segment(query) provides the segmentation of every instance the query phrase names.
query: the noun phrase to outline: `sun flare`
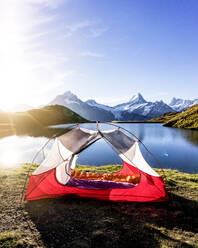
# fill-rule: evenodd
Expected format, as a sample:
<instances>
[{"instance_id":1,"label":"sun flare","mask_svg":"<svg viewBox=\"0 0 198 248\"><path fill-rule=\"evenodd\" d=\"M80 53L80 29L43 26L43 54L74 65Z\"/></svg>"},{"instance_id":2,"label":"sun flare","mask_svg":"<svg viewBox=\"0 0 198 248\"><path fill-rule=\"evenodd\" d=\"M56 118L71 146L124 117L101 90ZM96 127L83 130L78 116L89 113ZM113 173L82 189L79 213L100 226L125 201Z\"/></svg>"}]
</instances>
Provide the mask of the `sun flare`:
<instances>
[{"instance_id":1,"label":"sun flare","mask_svg":"<svg viewBox=\"0 0 198 248\"><path fill-rule=\"evenodd\" d=\"M2 7L0 4L0 27L1 31L0 36L1 41L0 52L0 69L1 67L0 80L1 89L0 94L0 109L3 108L3 110L8 110L15 105L19 103L23 103L24 101L28 100L27 95L28 84L32 83L33 76L31 74L30 66L28 62L25 50L25 43L27 40L25 30L21 28L23 27L21 24L22 20L20 19L21 11L18 5L11 4L9 0Z\"/></svg>"},{"instance_id":2,"label":"sun flare","mask_svg":"<svg viewBox=\"0 0 198 248\"><path fill-rule=\"evenodd\" d=\"M17 152L13 151L3 151L5 152L1 152L0 163L2 166L7 168L12 167L19 163L19 157Z\"/></svg>"}]
</instances>

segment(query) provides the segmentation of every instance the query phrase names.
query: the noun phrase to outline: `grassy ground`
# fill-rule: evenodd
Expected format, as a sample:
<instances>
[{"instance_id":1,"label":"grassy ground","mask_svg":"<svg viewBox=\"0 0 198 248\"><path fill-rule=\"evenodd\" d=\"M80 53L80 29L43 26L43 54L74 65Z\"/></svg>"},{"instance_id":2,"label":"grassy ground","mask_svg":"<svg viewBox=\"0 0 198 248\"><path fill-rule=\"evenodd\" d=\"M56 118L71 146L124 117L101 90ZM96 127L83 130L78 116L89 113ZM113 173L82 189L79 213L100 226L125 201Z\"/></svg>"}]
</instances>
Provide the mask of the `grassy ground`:
<instances>
[{"instance_id":1,"label":"grassy ground","mask_svg":"<svg viewBox=\"0 0 198 248\"><path fill-rule=\"evenodd\" d=\"M164 123L169 121L171 119L175 117L180 113L178 112L170 112L166 113L162 115L155 118L150 119L148 122L152 123L156 123L156 122L160 123Z\"/></svg>"},{"instance_id":2,"label":"grassy ground","mask_svg":"<svg viewBox=\"0 0 198 248\"><path fill-rule=\"evenodd\" d=\"M165 170L174 197L175 207L170 203L121 203L92 200L76 198L77 199L48 199L26 202L21 205L20 202L24 181L29 165L27 164L14 169L10 169L0 168L0 248L5 247L68 247L72 248L101 247L166 247L198 247L198 222L197 218L198 208L198 175L192 175L183 173L173 170ZM85 167L77 168L89 171L112 172L121 168L114 166L109 166L105 167L93 168Z\"/></svg>"},{"instance_id":3,"label":"grassy ground","mask_svg":"<svg viewBox=\"0 0 198 248\"><path fill-rule=\"evenodd\" d=\"M194 129L198 130L198 104L197 104L176 115L176 116L172 118L166 122L165 122L164 126L179 128Z\"/></svg>"}]
</instances>

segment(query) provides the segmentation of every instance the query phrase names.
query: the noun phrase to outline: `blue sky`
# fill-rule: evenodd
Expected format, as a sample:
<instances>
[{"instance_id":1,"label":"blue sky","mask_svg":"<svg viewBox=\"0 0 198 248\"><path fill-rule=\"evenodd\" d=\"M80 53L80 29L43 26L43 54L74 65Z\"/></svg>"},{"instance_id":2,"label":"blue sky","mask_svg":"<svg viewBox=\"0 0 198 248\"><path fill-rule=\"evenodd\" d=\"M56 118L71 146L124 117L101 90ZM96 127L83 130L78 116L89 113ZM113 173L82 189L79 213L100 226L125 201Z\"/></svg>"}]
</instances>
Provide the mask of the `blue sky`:
<instances>
[{"instance_id":1,"label":"blue sky","mask_svg":"<svg viewBox=\"0 0 198 248\"><path fill-rule=\"evenodd\" d=\"M38 105L47 103L57 95L70 90L84 100L93 98L102 103L113 105L129 100L136 92L141 92L146 100L162 100L169 102L173 96L188 99L197 98L198 86L198 0L192 0L51 0L1 0L0 5L0 23L1 35L0 60L0 81L1 85L0 98L0 108L8 108L12 105L23 103L31 105Z\"/></svg>"}]
</instances>

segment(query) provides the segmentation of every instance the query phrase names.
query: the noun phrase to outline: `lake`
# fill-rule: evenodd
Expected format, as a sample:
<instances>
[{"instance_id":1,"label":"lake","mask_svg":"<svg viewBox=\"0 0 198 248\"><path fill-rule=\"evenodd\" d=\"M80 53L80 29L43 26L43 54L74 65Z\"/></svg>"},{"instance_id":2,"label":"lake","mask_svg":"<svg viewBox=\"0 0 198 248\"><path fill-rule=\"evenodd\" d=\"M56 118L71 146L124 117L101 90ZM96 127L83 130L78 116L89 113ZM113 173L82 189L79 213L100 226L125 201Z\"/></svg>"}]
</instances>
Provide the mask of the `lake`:
<instances>
[{"instance_id":1,"label":"lake","mask_svg":"<svg viewBox=\"0 0 198 248\"><path fill-rule=\"evenodd\" d=\"M118 125L129 130L137 136L155 156L163 167L164 168L178 169L179 171L191 173L198 173L198 131L179 129L164 127L160 124L152 123L123 123ZM47 140L49 138L43 137L32 137L25 135L27 136L13 136L5 137L0 139L0 162L1 166L6 167L16 166L16 164L27 162L31 162L36 153ZM81 153L78 160L78 164L96 166L112 164L122 164L121 160L112 148L102 140L99 140ZM114 129L114 127L104 124L99 124L100 130L105 130ZM96 124L83 124L80 126L95 130ZM152 167L157 167L156 163L148 156L148 161ZM46 147L45 152L46 155L53 143L52 139ZM65 128L69 125L59 125L52 128L56 131L56 127L61 128ZM38 157L37 162L40 163L43 158L42 152ZM147 155L142 148L141 148L143 155Z\"/></svg>"}]
</instances>

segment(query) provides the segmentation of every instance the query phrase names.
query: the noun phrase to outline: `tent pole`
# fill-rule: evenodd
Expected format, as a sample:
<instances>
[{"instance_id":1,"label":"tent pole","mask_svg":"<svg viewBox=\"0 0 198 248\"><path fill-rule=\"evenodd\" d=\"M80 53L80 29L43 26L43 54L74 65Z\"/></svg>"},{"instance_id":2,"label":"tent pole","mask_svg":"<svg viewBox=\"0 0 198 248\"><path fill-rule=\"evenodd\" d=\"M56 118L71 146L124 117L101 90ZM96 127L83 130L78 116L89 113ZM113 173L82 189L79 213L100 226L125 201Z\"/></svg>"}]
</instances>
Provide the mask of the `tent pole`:
<instances>
[{"instance_id":1,"label":"tent pole","mask_svg":"<svg viewBox=\"0 0 198 248\"><path fill-rule=\"evenodd\" d=\"M154 155L155 154L151 153L144 143L134 134L128 130L118 125L112 123L106 122L100 122L101 124L105 124L110 125L116 127L120 129L122 129L132 135L136 140L142 144L144 148L153 158L161 170L163 174L164 179L165 178L168 188L169 192L170 192L171 198L173 204L174 206L174 202L172 192L170 188L170 186L168 182L167 178L163 169L163 168L158 160ZM98 121L97 122L98 124Z\"/></svg>"},{"instance_id":2,"label":"tent pole","mask_svg":"<svg viewBox=\"0 0 198 248\"><path fill-rule=\"evenodd\" d=\"M29 168L29 169L26 176L23 189L21 199L20 204L22 203L25 189L27 183L27 179L30 172L32 166L40 152L43 151L43 150L51 140L56 138L56 135L52 136L54 137L48 139L47 141L35 155L32 160L31 165ZM76 126L79 124L74 123L76 124L72 124L67 127L68 128L70 128L76 125Z\"/></svg>"},{"instance_id":3,"label":"tent pole","mask_svg":"<svg viewBox=\"0 0 198 248\"><path fill-rule=\"evenodd\" d=\"M22 191L21 196L20 204L22 204L23 199L24 195L25 188L27 183L27 179L33 164L41 151L43 151L43 150L52 139L57 138L54 136L53 138L49 138L47 141L36 154L32 160L31 164L28 170L27 174L25 178L24 186Z\"/></svg>"}]
</instances>

